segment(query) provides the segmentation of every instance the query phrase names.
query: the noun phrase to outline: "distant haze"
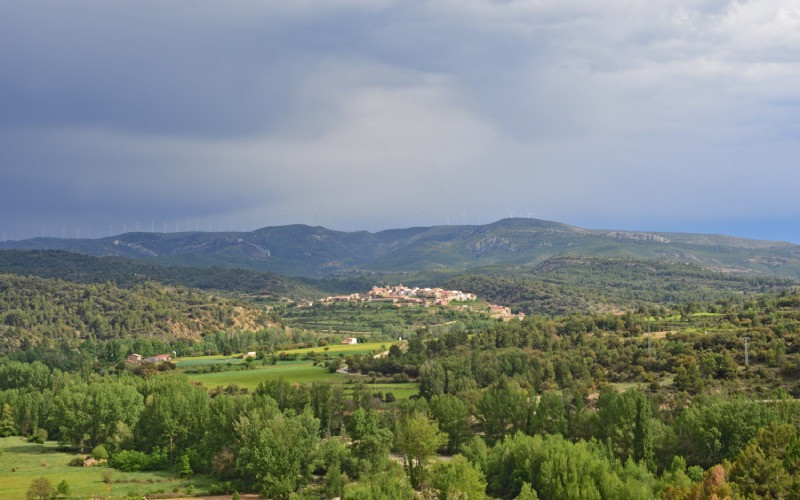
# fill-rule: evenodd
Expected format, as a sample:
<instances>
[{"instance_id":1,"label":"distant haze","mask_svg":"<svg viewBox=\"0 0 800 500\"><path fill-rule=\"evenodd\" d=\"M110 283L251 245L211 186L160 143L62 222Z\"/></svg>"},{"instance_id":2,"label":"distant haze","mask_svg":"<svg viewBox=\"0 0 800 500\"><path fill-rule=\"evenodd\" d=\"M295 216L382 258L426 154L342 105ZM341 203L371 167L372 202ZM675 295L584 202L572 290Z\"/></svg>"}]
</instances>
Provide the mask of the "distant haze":
<instances>
[{"instance_id":1,"label":"distant haze","mask_svg":"<svg viewBox=\"0 0 800 500\"><path fill-rule=\"evenodd\" d=\"M30 0L0 3L0 223L4 240L43 236L94 237L133 231L237 230L302 222L340 230L483 223L512 216L554 220L589 228L716 233L800 243L800 167L800 6L792 0L603 2L436 0L426 2L369 0L267 2L174 0Z\"/></svg>"}]
</instances>

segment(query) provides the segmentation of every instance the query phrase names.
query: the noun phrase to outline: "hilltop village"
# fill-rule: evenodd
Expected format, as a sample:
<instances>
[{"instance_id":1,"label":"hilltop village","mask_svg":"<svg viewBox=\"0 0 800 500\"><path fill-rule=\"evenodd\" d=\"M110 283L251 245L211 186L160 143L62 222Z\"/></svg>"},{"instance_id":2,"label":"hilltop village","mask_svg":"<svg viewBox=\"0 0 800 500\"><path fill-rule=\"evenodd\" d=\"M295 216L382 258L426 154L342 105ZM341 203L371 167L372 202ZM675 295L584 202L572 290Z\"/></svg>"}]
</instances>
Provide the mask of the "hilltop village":
<instances>
[{"instance_id":1,"label":"hilltop village","mask_svg":"<svg viewBox=\"0 0 800 500\"><path fill-rule=\"evenodd\" d=\"M323 305L328 305L336 303L354 303L383 302L390 303L397 307L412 306L426 307L437 306L454 306L464 310L476 308L467 303L478 301L476 294L463 292L458 290L447 290L439 288L410 288L400 284L392 286L380 287L376 286L364 294L356 293L345 295L326 297L318 302ZM507 320L514 319L524 319L525 313L512 314L509 307L491 304L486 304L486 310L491 316Z\"/></svg>"}]
</instances>

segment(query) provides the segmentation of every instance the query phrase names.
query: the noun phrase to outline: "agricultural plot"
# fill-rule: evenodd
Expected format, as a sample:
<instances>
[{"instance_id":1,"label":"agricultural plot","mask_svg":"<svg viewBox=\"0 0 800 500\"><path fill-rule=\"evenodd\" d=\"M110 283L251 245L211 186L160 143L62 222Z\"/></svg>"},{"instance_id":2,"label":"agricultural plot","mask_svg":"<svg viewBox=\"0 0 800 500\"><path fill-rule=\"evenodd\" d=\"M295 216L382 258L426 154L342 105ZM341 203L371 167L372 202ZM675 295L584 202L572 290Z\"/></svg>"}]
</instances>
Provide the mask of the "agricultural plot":
<instances>
[{"instance_id":1,"label":"agricultural plot","mask_svg":"<svg viewBox=\"0 0 800 500\"><path fill-rule=\"evenodd\" d=\"M200 382L208 388L223 387L233 384L251 390L256 388L260 382L282 378L291 383L310 383L318 381L332 382L340 379L345 380L348 376L338 373L330 373L323 366L314 366L312 361L308 360L301 361L282 361L275 365L259 366L249 370L240 370L206 373L192 373L186 374L190 380Z\"/></svg>"},{"instance_id":2,"label":"agricultural plot","mask_svg":"<svg viewBox=\"0 0 800 500\"><path fill-rule=\"evenodd\" d=\"M110 497L114 498L163 493L184 493L191 484L195 492L208 486L209 482L205 477L195 477L190 480L179 478L167 472L140 472L124 473L108 467L82 467L68 466L69 462L80 455L59 450L57 443L33 444L20 437L0 438L0 498L8 500L24 500L32 480L41 477L48 479L54 488L62 481L66 481L70 490L70 498ZM109 483L104 483L104 472L110 479Z\"/></svg>"},{"instance_id":3,"label":"agricultural plot","mask_svg":"<svg viewBox=\"0 0 800 500\"><path fill-rule=\"evenodd\" d=\"M364 354L373 352L377 353L387 351L389 347L398 342L370 342L350 345L346 344L338 344L321 347L306 348L281 351L290 354L298 354L302 355L308 353L316 353L336 355Z\"/></svg>"},{"instance_id":4,"label":"agricultural plot","mask_svg":"<svg viewBox=\"0 0 800 500\"><path fill-rule=\"evenodd\" d=\"M241 364L245 361L239 355L235 356L213 355L211 356L204 356L180 358L175 361L177 367L182 368L186 368L210 365L237 364Z\"/></svg>"},{"instance_id":5,"label":"agricultural plot","mask_svg":"<svg viewBox=\"0 0 800 500\"><path fill-rule=\"evenodd\" d=\"M318 306L307 308L292 308L283 313L283 319L292 327L315 331L320 333L339 334L346 336L364 336L368 338L375 335L385 338L407 337L421 327L430 328L443 327L456 321L476 325L490 321L489 316L483 311L489 307L482 302L458 303L450 307L434 306L430 307L414 306L397 307L392 304L374 302L358 304L331 304L327 306ZM467 305L467 310L460 310L459 305Z\"/></svg>"},{"instance_id":6,"label":"agricultural plot","mask_svg":"<svg viewBox=\"0 0 800 500\"><path fill-rule=\"evenodd\" d=\"M419 384L412 382L407 383L384 383L368 384L366 387L372 394L379 393L385 394L390 393L398 400L407 399L419 392ZM352 394L352 389L344 391L346 395Z\"/></svg>"}]
</instances>

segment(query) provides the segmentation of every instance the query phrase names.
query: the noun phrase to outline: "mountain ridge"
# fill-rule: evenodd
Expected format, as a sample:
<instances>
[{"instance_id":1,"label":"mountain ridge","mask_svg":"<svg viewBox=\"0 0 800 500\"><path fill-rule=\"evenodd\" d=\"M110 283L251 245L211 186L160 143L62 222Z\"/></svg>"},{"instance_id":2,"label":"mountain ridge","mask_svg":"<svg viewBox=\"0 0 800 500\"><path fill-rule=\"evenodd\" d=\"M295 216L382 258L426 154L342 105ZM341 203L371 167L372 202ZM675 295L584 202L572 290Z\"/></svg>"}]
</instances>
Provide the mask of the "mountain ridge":
<instances>
[{"instance_id":1,"label":"mountain ridge","mask_svg":"<svg viewBox=\"0 0 800 500\"><path fill-rule=\"evenodd\" d=\"M800 279L800 245L784 242L756 240L724 235L619 230L615 229L587 229L551 221L514 217L483 225L455 225L390 229L373 233L365 231L346 232L299 224L266 227L247 232L128 233L94 240L40 238L2 243L0 249L54 249L99 256L120 256L195 267L237 267L298 276L319 277L335 272L363 269L381 271L432 270L463 270L494 265L535 265L555 256L598 257L623 257L694 263L717 271Z\"/></svg>"}]
</instances>

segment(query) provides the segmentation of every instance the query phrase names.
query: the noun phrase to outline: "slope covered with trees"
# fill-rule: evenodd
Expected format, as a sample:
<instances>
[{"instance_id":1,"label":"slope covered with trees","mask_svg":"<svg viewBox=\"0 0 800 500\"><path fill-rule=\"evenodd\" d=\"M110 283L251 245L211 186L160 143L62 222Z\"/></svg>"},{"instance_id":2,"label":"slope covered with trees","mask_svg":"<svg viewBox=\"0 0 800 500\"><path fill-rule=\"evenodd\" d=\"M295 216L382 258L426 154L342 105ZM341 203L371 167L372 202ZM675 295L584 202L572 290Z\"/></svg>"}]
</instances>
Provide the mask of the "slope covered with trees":
<instances>
[{"instance_id":1,"label":"slope covered with trees","mask_svg":"<svg viewBox=\"0 0 800 500\"><path fill-rule=\"evenodd\" d=\"M752 277L713 271L697 265L621 258L556 257L532 268L506 267L487 268L445 279L442 286L475 293L486 300L511 307L529 314L562 314L570 312L623 310L649 305L711 302L735 296L789 290L797 284L794 280L765 277Z\"/></svg>"},{"instance_id":2,"label":"slope covered with trees","mask_svg":"<svg viewBox=\"0 0 800 500\"><path fill-rule=\"evenodd\" d=\"M293 299L316 298L324 294L314 286L313 280L285 277L274 273L235 268L166 266L153 261L119 257L98 257L57 250L36 250L30 251L10 250L0 252L0 273L31 275L80 283L99 283L112 282L125 289L150 281L205 290L234 291L275 299L286 297Z\"/></svg>"},{"instance_id":3,"label":"slope covered with trees","mask_svg":"<svg viewBox=\"0 0 800 500\"><path fill-rule=\"evenodd\" d=\"M422 330L402 349L394 345L384 357L349 355L345 361L351 370L373 375L402 373L420 381L420 398L389 404L359 385L348 394L325 383L292 385L282 380L265 381L251 393L237 389L208 391L193 385L180 374L150 370L102 376L103 366L73 375L39 364L0 359L0 428L5 434L46 435L83 452L100 449L110 457L110 464L123 471L170 470L180 474L207 473L216 479L209 492L253 491L272 498L286 498L298 492L305 497L413 498L417 490L443 498L691 498L791 498L800 486L800 408L797 375L800 364L800 294L784 293L744 300L639 309L622 314L592 314L528 318L469 331L456 328L433 335ZM749 338L749 359L743 359L743 336ZM449 461L437 462L436 454L451 454Z\"/></svg>"},{"instance_id":4,"label":"slope covered with trees","mask_svg":"<svg viewBox=\"0 0 800 500\"><path fill-rule=\"evenodd\" d=\"M8 352L40 346L46 348L66 344L75 348L86 340L98 341L139 337L169 340L183 339L190 342L197 342L203 334L227 329L255 330L267 327L274 321L266 310L235 301L180 287L170 287L147 281L129 288L121 288L111 283L81 284L63 281L13 275L0 275L0 350Z\"/></svg>"}]
</instances>

